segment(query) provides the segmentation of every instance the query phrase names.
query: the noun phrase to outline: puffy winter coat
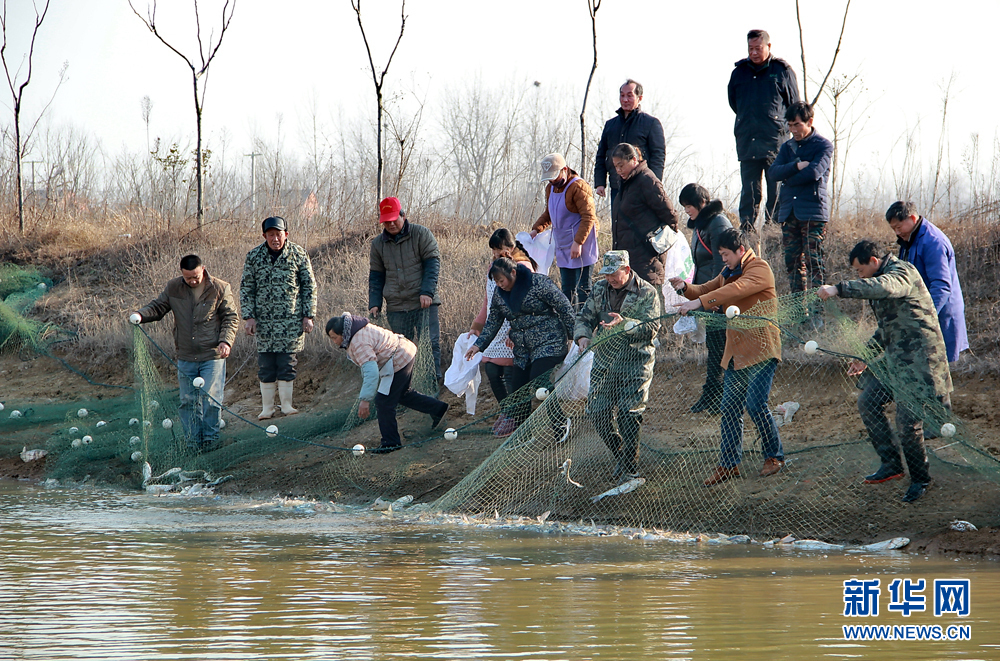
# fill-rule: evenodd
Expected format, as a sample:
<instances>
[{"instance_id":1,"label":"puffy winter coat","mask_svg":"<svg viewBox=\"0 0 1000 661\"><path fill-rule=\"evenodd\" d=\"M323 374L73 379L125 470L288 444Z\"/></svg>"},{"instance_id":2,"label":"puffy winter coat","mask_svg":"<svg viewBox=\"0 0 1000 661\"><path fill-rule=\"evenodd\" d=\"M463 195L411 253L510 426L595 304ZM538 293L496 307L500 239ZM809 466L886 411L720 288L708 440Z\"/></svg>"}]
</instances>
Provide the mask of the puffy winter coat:
<instances>
[{"instance_id":1,"label":"puffy winter coat","mask_svg":"<svg viewBox=\"0 0 1000 661\"><path fill-rule=\"evenodd\" d=\"M772 57L758 67L746 58L736 62L728 87L729 104L736 115L734 130L736 140L738 160L774 159L780 146L789 136L784 114L790 105L800 100L796 76L791 67L783 59Z\"/></svg>"},{"instance_id":2,"label":"puffy winter coat","mask_svg":"<svg viewBox=\"0 0 1000 661\"><path fill-rule=\"evenodd\" d=\"M828 222L830 214L830 204L828 186L833 154L833 144L814 130L803 141L789 140L782 145L774 162L770 167L768 175L773 180L782 182L779 192L778 223L785 222L793 213L799 221ZM808 162L809 166L798 170L798 162Z\"/></svg>"},{"instance_id":3,"label":"puffy winter coat","mask_svg":"<svg viewBox=\"0 0 1000 661\"><path fill-rule=\"evenodd\" d=\"M431 231L422 225L411 223L407 219L400 233L394 236L384 231L372 240L370 252L369 297L369 308L382 308L383 297L388 312L405 312L421 309L419 298L423 294L432 298L434 304L440 304L437 288L440 266L440 254L437 242Z\"/></svg>"},{"instance_id":4,"label":"puffy winter coat","mask_svg":"<svg viewBox=\"0 0 1000 661\"><path fill-rule=\"evenodd\" d=\"M266 242L247 253L241 282L240 305L243 319L256 319L256 339L258 352L294 353L302 350L304 342L303 318L315 318L317 299L315 281L309 258L304 248L287 240L282 250L272 261Z\"/></svg>"},{"instance_id":5,"label":"puffy winter coat","mask_svg":"<svg viewBox=\"0 0 1000 661\"><path fill-rule=\"evenodd\" d=\"M612 250L628 250L631 267L641 278L654 285L662 285L664 281L664 271L665 255L658 255L650 246L647 239L648 234L666 225L677 231L678 215L659 181L643 160L623 183L614 201L612 212Z\"/></svg>"},{"instance_id":6,"label":"puffy winter coat","mask_svg":"<svg viewBox=\"0 0 1000 661\"><path fill-rule=\"evenodd\" d=\"M620 107L616 112L616 116L608 120L604 127L595 157L594 187L606 186L610 177L610 189L618 190L621 186L621 180L613 166L612 153L618 144L627 143L639 148L650 169L658 180L662 178L665 161L665 139L661 123L658 119L643 112L639 106L626 117Z\"/></svg>"},{"instance_id":7,"label":"puffy winter coat","mask_svg":"<svg viewBox=\"0 0 1000 661\"><path fill-rule=\"evenodd\" d=\"M703 284L713 279L721 272L725 265L719 252L718 242L719 236L723 230L733 227L725 213L721 200L713 200L700 211L697 218L688 220L688 228L692 230L692 238L691 242L693 259L695 266L694 284Z\"/></svg>"}]
</instances>

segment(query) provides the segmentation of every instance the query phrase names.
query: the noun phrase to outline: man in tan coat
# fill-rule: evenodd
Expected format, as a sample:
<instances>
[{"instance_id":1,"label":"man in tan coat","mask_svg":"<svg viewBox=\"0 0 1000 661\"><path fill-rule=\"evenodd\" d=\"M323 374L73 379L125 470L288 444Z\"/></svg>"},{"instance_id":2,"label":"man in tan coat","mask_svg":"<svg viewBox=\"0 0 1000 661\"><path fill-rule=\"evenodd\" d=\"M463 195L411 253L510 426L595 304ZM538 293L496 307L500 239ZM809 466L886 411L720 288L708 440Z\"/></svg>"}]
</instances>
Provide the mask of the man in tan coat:
<instances>
[{"instance_id":1,"label":"man in tan coat","mask_svg":"<svg viewBox=\"0 0 1000 661\"><path fill-rule=\"evenodd\" d=\"M239 317L231 287L228 283L209 275L198 255L187 255L180 260L181 276L169 281L161 294L146 306L131 315L130 320L135 324L157 321L172 311L174 316L174 337L176 350L180 399L179 413L189 449L199 451L211 449L218 442L224 386L226 378L226 359L229 355L239 326Z\"/></svg>"},{"instance_id":2,"label":"man in tan coat","mask_svg":"<svg viewBox=\"0 0 1000 661\"><path fill-rule=\"evenodd\" d=\"M739 467L742 456L743 428L743 411L748 412L761 437L765 461L759 473L760 478L777 474L784 466L783 451L777 426L767 404L776 367L781 358L780 333L774 324L751 319L743 323L738 321L729 323L722 363L724 374L721 408L721 450L719 463L715 470L704 482L708 487L741 475ZM772 270L766 261L756 255L749 245L746 236L736 229L730 228L721 233L718 240L719 252L726 266L717 278L701 285L688 284L678 278L670 278L671 285L689 300L678 308L683 315L690 311L719 309L726 312L732 305L743 311L753 310L753 316L774 317L777 310L777 298Z\"/></svg>"}]
</instances>

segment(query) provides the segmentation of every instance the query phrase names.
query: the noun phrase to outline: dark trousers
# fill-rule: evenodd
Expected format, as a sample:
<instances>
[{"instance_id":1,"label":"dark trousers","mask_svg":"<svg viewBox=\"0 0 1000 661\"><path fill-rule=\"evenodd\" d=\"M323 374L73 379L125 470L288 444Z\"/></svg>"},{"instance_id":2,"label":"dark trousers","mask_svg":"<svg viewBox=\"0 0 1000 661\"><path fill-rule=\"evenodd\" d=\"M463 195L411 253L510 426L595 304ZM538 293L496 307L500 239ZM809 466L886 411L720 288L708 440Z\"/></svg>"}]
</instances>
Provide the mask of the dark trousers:
<instances>
[{"instance_id":1,"label":"dark trousers","mask_svg":"<svg viewBox=\"0 0 1000 661\"><path fill-rule=\"evenodd\" d=\"M375 402L381 437L381 447L399 446L401 442L396 419L396 408L398 404L410 409L433 416L443 415L447 410L447 404L432 397L427 396L410 389L411 382L413 361L395 373L388 395L376 393Z\"/></svg>"},{"instance_id":2,"label":"dark trousers","mask_svg":"<svg viewBox=\"0 0 1000 661\"><path fill-rule=\"evenodd\" d=\"M483 366L492 391L498 403L502 402L512 390L509 386L513 366L507 366L489 362L482 362Z\"/></svg>"},{"instance_id":3,"label":"dark trousers","mask_svg":"<svg viewBox=\"0 0 1000 661\"><path fill-rule=\"evenodd\" d=\"M807 288L817 288L826 284L826 276L823 243L827 223L818 221L801 221L792 214L782 224L782 241L785 266L792 292L803 292Z\"/></svg>"},{"instance_id":4,"label":"dark trousers","mask_svg":"<svg viewBox=\"0 0 1000 661\"><path fill-rule=\"evenodd\" d=\"M524 386L562 363L566 354L562 356L537 358L528 364L527 369L523 369L514 364L511 369L511 376L508 382L511 393L515 392ZM508 413L519 424L525 420L531 414L531 398L534 393L529 393L519 401L515 403ZM557 403L549 409L554 423L561 417L561 411L555 411L560 408ZM542 383L537 383L538 387L547 387L551 393L553 389L551 376Z\"/></svg>"},{"instance_id":5,"label":"dark trousers","mask_svg":"<svg viewBox=\"0 0 1000 661\"><path fill-rule=\"evenodd\" d=\"M397 334L401 334L419 346L420 333L424 325L425 313L434 361L436 377L440 383L442 378L440 340L440 331L438 305L432 305L428 308L409 311L389 311L386 316L391 330Z\"/></svg>"},{"instance_id":6,"label":"dark trousers","mask_svg":"<svg viewBox=\"0 0 1000 661\"><path fill-rule=\"evenodd\" d=\"M723 358L726 341L726 329L710 329L706 331L706 345L708 353L706 368L706 379L703 389L703 396L707 401L717 403L721 402L723 387L723 369L721 363Z\"/></svg>"},{"instance_id":7,"label":"dark trousers","mask_svg":"<svg viewBox=\"0 0 1000 661\"><path fill-rule=\"evenodd\" d=\"M896 424L899 443L897 443L885 411L886 406L894 400L892 392L873 376L869 376L858 401L859 412L868 432L872 445L882 462L902 471L902 463L900 455L900 444L912 482L926 483L930 481L929 466L924 443L923 422L920 416L916 415L905 406L898 402L896 406ZM945 408L950 409L950 397L946 395L939 398Z\"/></svg>"},{"instance_id":8,"label":"dark trousers","mask_svg":"<svg viewBox=\"0 0 1000 661\"><path fill-rule=\"evenodd\" d=\"M592 265L588 265L580 268L559 268L561 279L561 288L563 293L569 300L574 309L579 310L587 300L591 291L592 284L591 279Z\"/></svg>"},{"instance_id":9,"label":"dark trousers","mask_svg":"<svg viewBox=\"0 0 1000 661\"><path fill-rule=\"evenodd\" d=\"M590 417L593 424L623 471L628 474L635 474L638 470L639 440L640 430L643 417L642 412L624 411L619 409L615 417L614 408L610 407L602 410L591 412ZM617 429L614 425L616 417Z\"/></svg>"},{"instance_id":10,"label":"dark trousers","mask_svg":"<svg viewBox=\"0 0 1000 661\"><path fill-rule=\"evenodd\" d=\"M294 381L296 374L297 359L295 353L271 352L258 352L258 377L260 382L267 383L273 383L277 381Z\"/></svg>"},{"instance_id":11,"label":"dark trousers","mask_svg":"<svg viewBox=\"0 0 1000 661\"><path fill-rule=\"evenodd\" d=\"M755 225L762 199L762 176L766 182L767 196L765 208L765 221L772 221L777 204L779 184L767 175L774 158L740 161L740 168L742 183L742 189L739 210L741 228L745 231L755 229Z\"/></svg>"}]
</instances>

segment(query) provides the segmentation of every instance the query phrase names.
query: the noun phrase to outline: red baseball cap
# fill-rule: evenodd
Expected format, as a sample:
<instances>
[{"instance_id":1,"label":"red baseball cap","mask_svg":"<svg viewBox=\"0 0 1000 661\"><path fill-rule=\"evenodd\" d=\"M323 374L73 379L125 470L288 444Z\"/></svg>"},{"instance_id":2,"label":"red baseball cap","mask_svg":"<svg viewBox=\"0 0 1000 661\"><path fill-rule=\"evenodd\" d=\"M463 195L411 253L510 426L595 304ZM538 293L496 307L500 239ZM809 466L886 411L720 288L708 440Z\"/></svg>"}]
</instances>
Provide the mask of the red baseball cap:
<instances>
[{"instance_id":1,"label":"red baseball cap","mask_svg":"<svg viewBox=\"0 0 1000 661\"><path fill-rule=\"evenodd\" d=\"M395 197L387 197L381 201L379 206L380 214L379 222L382 223L395 221L399 218L401 210L401 205L399 200Z\"/></svg>"}]
</instances>

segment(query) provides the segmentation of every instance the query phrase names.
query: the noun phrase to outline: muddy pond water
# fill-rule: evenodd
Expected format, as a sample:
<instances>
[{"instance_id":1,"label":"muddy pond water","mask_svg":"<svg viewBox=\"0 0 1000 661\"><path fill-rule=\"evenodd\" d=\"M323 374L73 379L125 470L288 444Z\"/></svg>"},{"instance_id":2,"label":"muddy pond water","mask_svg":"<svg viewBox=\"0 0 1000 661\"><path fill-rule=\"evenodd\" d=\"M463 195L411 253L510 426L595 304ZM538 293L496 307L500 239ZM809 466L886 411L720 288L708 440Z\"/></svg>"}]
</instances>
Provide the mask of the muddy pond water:
<instances>
[{"instance_id":1,"label":"muddy pond water","mask_svg":"<svg viewBox=\"0 0 1000 661\"><path fill-rule=\"evenodd\" d=\"M740 545L715 546L634 540L621 536L570 536L427 522L369 512L338 512L243 499L158 497L82 487L54 488L0 480L0 659L241 659L837 659L1000 659L1000 564L928 557L905 553L809 552ZM844 626L881 626L853 634L892 636L903 640L847 640ZM960 582L942 585L943 597L935 592L934 579ZM945 612L935 617L936 596ZM869 615L844 616L847 608ZM889 584L900 578L895 598Z\"/></svg>"}]
</instances>

